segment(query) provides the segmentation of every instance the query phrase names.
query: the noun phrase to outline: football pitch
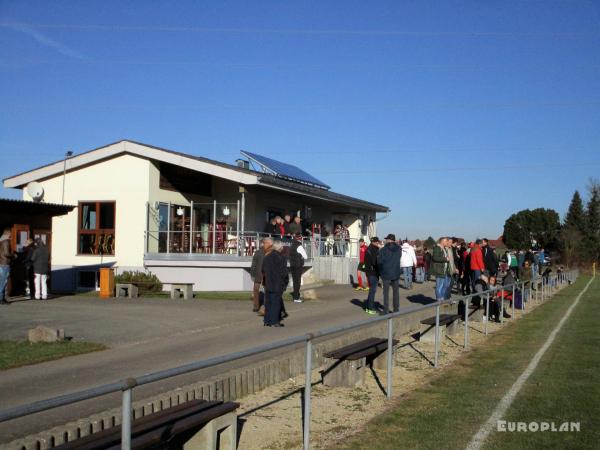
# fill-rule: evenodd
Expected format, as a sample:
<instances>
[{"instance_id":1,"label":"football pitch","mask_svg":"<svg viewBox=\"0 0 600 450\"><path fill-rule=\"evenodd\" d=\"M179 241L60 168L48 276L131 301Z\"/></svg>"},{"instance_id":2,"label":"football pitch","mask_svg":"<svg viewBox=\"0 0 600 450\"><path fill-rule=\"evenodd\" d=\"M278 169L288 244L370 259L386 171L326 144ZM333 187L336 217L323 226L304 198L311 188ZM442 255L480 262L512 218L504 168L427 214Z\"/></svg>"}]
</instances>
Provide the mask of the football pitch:
<instances>
[{"instance_id":1,"label":"football pitch","mask_svg":"<svg viewBox=\"0 0 600 450\"><path fill-rule=\"evenodd\" d=\"M556 293L551 299L516 322L493 334L484 345L472 351L453 366L446 369L429 384L398 400L391 410L368 423L364 431L348 441L343 448L396 449L460 449L471 448L494 449L598 449L600 439L600 279L582 275L574 284ZM579 300L554 336L554 340L548 339L579 296ZM488 433L478 441L474 439L488 423L493 423ZM545 344L547 348L536 365L535 357Z\"/></svg>"}]
</instances>

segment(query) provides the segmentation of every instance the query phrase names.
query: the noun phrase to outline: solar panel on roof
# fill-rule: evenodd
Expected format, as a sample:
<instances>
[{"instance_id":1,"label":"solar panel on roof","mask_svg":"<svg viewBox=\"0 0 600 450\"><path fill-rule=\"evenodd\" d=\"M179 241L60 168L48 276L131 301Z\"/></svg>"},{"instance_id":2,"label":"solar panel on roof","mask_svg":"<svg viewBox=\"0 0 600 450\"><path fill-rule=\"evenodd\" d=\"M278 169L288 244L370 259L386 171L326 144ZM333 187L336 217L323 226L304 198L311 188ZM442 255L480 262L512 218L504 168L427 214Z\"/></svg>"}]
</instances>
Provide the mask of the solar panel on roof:
<instances>
[{"instance_id":1,"label":"solar panel on roof","mask_svg":"<svg viewBox=\"0 0 600 450\"><path fill-rule=\"evenodd\" d=\"M278 177L310 185L324 189L329 189L331 187L301 169L293 165L285 163L260 155L251 152L241 151L241 154L260 166L264 171Z\"/></svg>"}]
</instances>

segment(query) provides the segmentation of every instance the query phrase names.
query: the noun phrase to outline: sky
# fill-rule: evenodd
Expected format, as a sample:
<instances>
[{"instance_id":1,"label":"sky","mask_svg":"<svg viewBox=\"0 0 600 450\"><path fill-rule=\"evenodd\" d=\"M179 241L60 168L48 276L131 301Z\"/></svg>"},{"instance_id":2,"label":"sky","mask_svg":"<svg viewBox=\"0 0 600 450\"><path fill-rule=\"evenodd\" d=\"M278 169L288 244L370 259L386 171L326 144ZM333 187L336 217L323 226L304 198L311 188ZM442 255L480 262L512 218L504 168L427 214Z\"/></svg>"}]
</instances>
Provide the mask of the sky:
<instances>
[{"instance_id":1,"label":"sky","mask_svg":"<svg viewBox=\"0 0 600 450\"><path fill-rule=\"evenodd\" d=\"M392 213L378 224L379 234L391 232L410 239L444 235L497 238L508 215L525 208L548 207L564 214L574 190L584 191L589 178L600 175L600 2L591 0L445 1L298 1L214 2L188 1L0 1L0 179L64 158L65 151L83 152L124 138L232 163L244 149L296 165L332 186L332 190L389 206ZM0 187L0 197L18 197L20 192Z\"/></svg>"}]
</instances>

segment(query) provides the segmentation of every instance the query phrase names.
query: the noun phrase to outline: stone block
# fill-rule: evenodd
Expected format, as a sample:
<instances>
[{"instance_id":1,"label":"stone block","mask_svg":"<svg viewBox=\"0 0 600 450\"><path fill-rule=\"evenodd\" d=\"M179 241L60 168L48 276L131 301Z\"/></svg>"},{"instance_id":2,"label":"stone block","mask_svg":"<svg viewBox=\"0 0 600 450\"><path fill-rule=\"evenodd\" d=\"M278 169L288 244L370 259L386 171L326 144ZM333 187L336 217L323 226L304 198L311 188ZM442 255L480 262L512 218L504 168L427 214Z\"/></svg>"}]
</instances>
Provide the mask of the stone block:
<instances>
[{"instance_id":1,"label":"stone block","mask_svg":"<svg viewBox=\"0 0 600 450\"><path fill-rule=\"evenodd\" d=\"M117 298L122 297L137 298L139 291L137 286L133 284L129 283L117 283L115 289Z\"/></svg>"},{"instance_id":2,"label":"stone block","mask_svg":"<svg viewBox=\"0 0 600 450\"><path fill-rule=\"evenodd\" d=\"M478 308L469 310L469 315L468 319L469 321L478 322L483 322L483 315L484 307L480 307Z\"/></svg>"},{"instance_id":3,"label":"stone block","mask_svg":"<svg viewBox=\"0 0 600 450\"><path fill-rule=\"evenodd\" d=\"M366 363L366 358L362 358L357 360L342 360L336 361L327 369L322 372L323 385L332 387L336 386L345 387L356 387L362 385L364 381L364 374Z\"/></svg>"},{"instance_id":4,"label":"stone block","mask_svg":"<svg viewBox=\"0 0 600 450\"><path fill-rule=\"evenodd\" d=\"M435 325L421 324L419 335L419 342L427 342L431 343L435 342ZM445 335L446 327L442 325L439 328L440 343Z\"/></svg>"},{"instance_id":5,"label":"stone block","mask_svg":"<svg viewBox=\"0 0 600 450\"><path fill-rule=\"evenodd\" d=\"M301 297L305 300L317 300L318 298L317 291L314 289L309 289L302 291Z\"/></svg>"},{"instance_id":6,"label":"stone block","mask_svg":"<svg viewBox=\"0 0 600 450\"><path fill-rule=\"evenodd\" d=\"M28 331L28 340L33 343L40 342L59 342L64 340L65 336L64 329L55 329L39 325L35 328Z\"/></svg>"}]
</instances>

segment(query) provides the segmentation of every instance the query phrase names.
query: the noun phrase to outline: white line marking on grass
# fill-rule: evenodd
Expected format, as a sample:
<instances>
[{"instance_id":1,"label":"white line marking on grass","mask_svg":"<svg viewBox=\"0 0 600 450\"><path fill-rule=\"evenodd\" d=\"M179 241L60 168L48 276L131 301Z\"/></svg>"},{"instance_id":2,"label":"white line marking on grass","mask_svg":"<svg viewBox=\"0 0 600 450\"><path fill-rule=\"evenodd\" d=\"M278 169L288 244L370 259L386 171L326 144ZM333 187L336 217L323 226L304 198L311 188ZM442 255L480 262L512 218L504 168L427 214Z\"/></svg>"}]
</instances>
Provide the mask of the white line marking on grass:
<instances>
[{"instance_id":1,"label":"white line marking on grass","mask_svg":"<svg viewBox=\"0 0 600 450\"><path fill-rule=\"evenodd\" d=\"M535 370L539 362L545 353L552 344L556 336L566 321L584 293L586 292L594 277L592 277L584 288L579 294L564 316L553 330L543 345L535 355L525 370L519 377L510 389L500 401L490 417L482 426L474 436L468 445L466 450L478 450L481 448L488 436L497 424L497 421L502 418L521 389L529 377Z\"/></svg>"}]
</instances>

